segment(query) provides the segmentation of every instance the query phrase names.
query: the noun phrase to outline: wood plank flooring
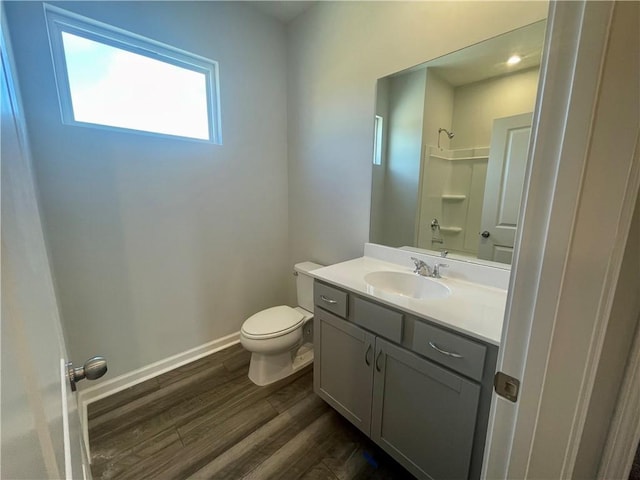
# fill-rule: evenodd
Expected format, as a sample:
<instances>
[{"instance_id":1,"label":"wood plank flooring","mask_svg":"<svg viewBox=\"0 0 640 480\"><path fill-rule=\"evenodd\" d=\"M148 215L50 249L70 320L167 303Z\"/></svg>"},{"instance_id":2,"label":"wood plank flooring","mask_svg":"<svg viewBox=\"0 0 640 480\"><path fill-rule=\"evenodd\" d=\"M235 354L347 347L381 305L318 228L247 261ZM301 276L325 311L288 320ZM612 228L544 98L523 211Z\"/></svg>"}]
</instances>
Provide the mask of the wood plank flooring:
<instances>
[{"instance_id":1,"label":"wood plank flooring","mask_svg":"<svg viewBox=\"0 0 640 480\"><path fill-rule=\"evenodd\" d=\"M89 405L88 415L93 477L99 479L229 479L285 480L414 479L410 474L313 393L312 368L308 367L288 378L267 387L256 387L247 377L250 355L238 344Z\"/></svg>"}]
</instances>

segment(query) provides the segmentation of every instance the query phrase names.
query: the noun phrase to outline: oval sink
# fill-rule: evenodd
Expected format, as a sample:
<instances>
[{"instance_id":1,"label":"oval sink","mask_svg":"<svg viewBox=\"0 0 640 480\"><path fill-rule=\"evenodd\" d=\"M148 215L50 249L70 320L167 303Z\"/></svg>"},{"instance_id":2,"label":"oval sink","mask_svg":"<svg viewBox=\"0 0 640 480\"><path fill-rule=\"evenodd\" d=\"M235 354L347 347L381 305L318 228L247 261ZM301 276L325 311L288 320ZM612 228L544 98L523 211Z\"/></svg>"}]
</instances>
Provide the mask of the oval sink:
<instances>
[{"instance_id":1,"label":"oval sink","mask_svg":"<svg viewBox=\"0 0 640 480\"><path fill-rule=\"evenodd\" d=\"M364 279L367 284L375 289L388 293L419 299L428 299L443 298L450 295L451 291L447 286L428 278L416 274L400 272L382 271L365 274Z\"/></svg>"}]
</instances>

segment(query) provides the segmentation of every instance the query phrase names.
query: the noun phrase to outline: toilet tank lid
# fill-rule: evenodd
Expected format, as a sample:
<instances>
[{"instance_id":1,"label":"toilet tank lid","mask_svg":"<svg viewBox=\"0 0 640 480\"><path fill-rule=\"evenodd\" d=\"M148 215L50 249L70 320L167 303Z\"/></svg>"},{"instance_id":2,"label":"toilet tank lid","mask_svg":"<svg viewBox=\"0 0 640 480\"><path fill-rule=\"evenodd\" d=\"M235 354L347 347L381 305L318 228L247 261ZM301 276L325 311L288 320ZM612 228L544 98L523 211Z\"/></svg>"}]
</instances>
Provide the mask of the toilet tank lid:
<instances>
[{"instance_id":1,"label":"toilet tank lid","mask_svg":"<svg viewBox=\"0 0 640 480\"><path fill-rule=\"evenodd\" d=\"M241 330L246 334L254 336L263 336L267 335L271 336L278 333L283 334L298 327L304 321L304 315L300 312L288 306L276 306L261 311L248 318L244 323Z\"/></svg>"},{"instance_id":2,"label":"toilet tank lid","mask_svg":"<svg viewBox=\"0 0 640 480\"><path fill-rule=\"evenodd\" d=\"M298 263L294 265L294 270L297 272L302 273L306 273L323 267L323 265L308 261L304 262Z\"/></svg>"}]
</instances>

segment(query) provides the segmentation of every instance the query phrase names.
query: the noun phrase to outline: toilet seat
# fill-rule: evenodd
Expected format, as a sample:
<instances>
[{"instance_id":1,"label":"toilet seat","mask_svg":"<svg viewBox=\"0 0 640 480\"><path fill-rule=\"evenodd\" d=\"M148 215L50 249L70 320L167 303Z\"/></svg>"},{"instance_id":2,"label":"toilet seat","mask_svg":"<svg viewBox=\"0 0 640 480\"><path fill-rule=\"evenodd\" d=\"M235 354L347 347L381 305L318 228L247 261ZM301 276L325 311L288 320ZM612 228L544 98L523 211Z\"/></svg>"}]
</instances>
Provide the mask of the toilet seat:
<instances>
[{"instance_id":1,"label":"toilet seat","mask_svg":"<svg viewBox=\"0 0 640 480\"><path fill-rule=\"evenodd\" d=\"M297 329L304 323L305 315L299 311L288 306L277 306L266 309L255 314L248 318L242 326L241 332L246 338L255 339L267 339L282 336Z\"/></svg>"}]
</instances>

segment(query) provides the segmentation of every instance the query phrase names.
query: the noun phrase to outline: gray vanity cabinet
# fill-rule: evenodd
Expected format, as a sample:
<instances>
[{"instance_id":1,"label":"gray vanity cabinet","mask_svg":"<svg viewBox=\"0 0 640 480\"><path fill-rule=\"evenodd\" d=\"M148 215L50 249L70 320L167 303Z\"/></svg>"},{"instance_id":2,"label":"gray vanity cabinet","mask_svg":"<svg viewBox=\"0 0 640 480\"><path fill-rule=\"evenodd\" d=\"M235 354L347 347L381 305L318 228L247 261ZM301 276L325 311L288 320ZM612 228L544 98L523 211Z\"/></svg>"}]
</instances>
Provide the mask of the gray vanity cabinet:
<instances>
[{"instance_id":1,"label":"gray vanity cabinet","mask_svg":"<svg viewBox=\"0 0 640 480\"><path fill-rule=\"evenodd\" d=\"M314 390L329 404L366 434L370 434L373 375L372 364L374 356L375 336L356 326L320 309L316 309L314 323L314 349L323 361L314 363Z\"/></svg>"},{"instance_id":2,"label":"gray vanity cabinet","mask_svg":"<svg viewBox=\"0 0 640 480\"><path fill-rule=\"evenodd\" d=\"M334 408L420 478L442 479L447 478L463 479L468 477L480 389L480 385L466 379L326 311L317 308L314 327L317 356L314 365L314 386L317 393Z\"/></svg>"},{"instance_id":3,"label":"gray vanity cabinet","mask_svg":"<svg viewBox=\"0 0 640 480\"><path fill-rule=\"evenodd\" d=\"M373 398L371 438L420 478L449 479L468 479L480 389L479 385L436 365L381 338L376 338L376 353Z\"/></svg>"},{"instance_id":4,"label":"gray vanity cabinet","mask_svg":"<svg viewBox=\"0 0 640 480\"><path fill-rule=\"evenodd\" d=\"M476 479L480 477L491 397L492 380L497 354L497 348L341 289L316 281L314 288L315 309L314 328L314 389L317 394L371 438L419 479L429 480L452 479Z\"/></svg>"}]
</instances>

